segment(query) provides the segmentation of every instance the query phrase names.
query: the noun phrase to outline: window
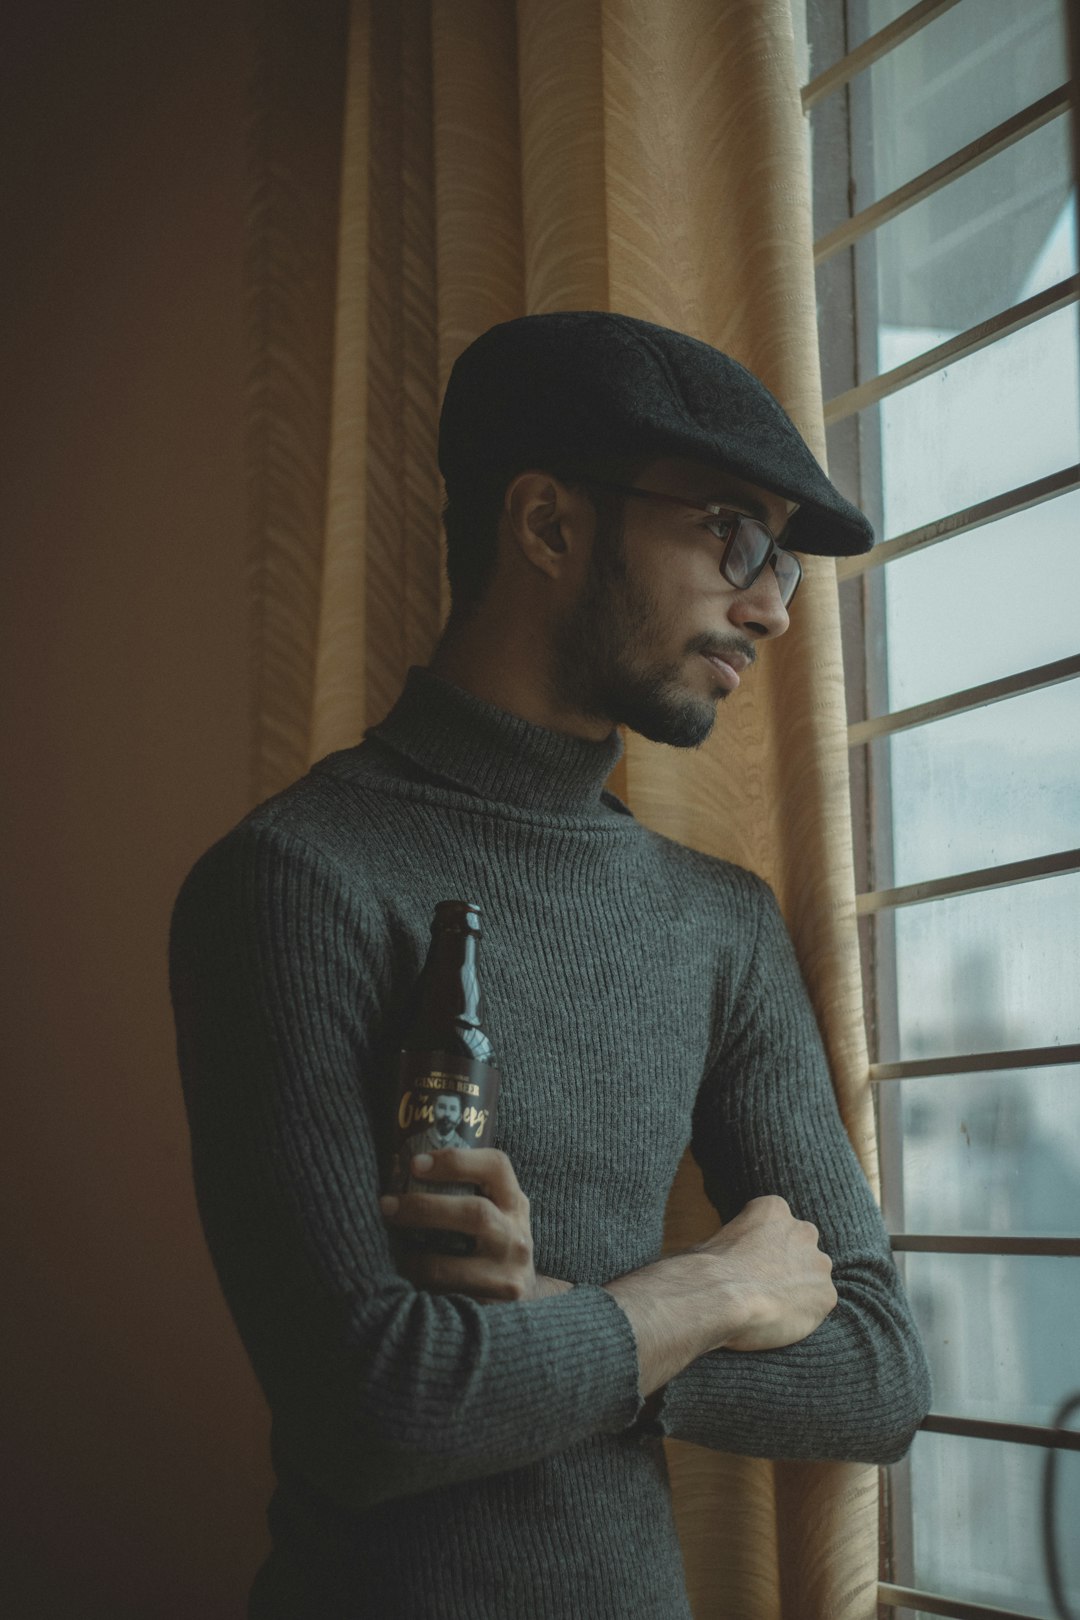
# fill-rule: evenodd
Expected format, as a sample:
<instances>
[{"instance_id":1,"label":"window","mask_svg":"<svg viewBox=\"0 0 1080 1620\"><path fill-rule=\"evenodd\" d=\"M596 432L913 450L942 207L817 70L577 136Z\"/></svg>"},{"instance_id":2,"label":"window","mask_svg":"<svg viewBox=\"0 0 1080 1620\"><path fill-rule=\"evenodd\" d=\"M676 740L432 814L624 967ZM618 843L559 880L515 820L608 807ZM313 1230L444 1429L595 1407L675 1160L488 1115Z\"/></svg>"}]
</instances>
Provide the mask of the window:
<instances>
[{"instance_id":1,"label":"window","mask_svg":"<svg viewBox=\"0 0 1080 1620\"><path fill-rule=\"evenodd\" d=\"M1066 0L806 0L818 307L830 470L836 484L869 514L882 543L866 558L840 562L861 941L887 1225L934 1370L935 1404L906 1461L885 1472L880 1615L1080 1615L1080 504L1080 350L1077 316L1077 234ZM1053 1543L1043 1545L1047 1466L1053 1475Z\"/></svg>"}]
</instances>

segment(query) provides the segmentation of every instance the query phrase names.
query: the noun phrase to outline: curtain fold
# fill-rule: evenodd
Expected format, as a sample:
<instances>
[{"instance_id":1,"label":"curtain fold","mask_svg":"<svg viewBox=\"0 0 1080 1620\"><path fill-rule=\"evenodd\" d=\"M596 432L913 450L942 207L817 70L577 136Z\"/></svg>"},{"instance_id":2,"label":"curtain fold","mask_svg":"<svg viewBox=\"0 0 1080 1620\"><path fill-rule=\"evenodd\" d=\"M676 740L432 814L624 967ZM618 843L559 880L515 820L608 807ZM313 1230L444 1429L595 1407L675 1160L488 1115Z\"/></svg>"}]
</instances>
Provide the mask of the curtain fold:
<instances>
[{"instance_id":1,"label":"curtain fold","mask_svg":"<svg viewBox=\"0 0 1080 1620\"><path fill-rule=\"evenodd\" d=\"M316 6L302 14L285 0L248 0L247 176L245 222L247 561L251 711L250 797L257 803L297 776L306 767L312 723L320 625L334 350L347 18L339 4Z\"/></svg>"},{"instance_id":2,"label":"curtain fold","mask_svg":"<svg viewBox=\"0 0 1080 1620\"><path fill-rule=\"evenodd\" d=\"M250 420L254 797L265 797L333 748L349 746L393 704L410 663L428 661L449 608L442 563L436 442L438 404L453 360L481 330L522 313L605 307L683 329L733 354L766 382L824 458L806 152L788 0L524 0L346 0L322 7L313 44L309 13L279 0L255 0L249 284L253 354ZM832 560L810 558L790 632L766 653L701 750L670 750L631 733L612 786L651 828L762 873L778 892L821 1025L847 1130L875 1187L876 1161L856 936L837 596ZM876 1613L878 1472L868 1465L770 1463L666 1441L691 1602L699 1620L864 1620ZM679 1248L715 1230L716 1219L688 1157L670 1197L665 1246Z\"/></svg>"},{"instance_id":3,"label":"curtain fold","mask_svg":"<svg viewBox=\"0 0 1080 1620\"><path fill-rule=\"evenodd\" d=\"M310 733L307 743L308 765L331 752L341 738L362 733L366 711L366 662L353 652L364 647L367 610L367 573L364 550L356 542L367 526L364 493L367 482L369 273L371 243L368 132L371 123L370 32L366 9L356 8L349 25L342 128L331 395L325 514Z\"/></svg>"}]
</instances>

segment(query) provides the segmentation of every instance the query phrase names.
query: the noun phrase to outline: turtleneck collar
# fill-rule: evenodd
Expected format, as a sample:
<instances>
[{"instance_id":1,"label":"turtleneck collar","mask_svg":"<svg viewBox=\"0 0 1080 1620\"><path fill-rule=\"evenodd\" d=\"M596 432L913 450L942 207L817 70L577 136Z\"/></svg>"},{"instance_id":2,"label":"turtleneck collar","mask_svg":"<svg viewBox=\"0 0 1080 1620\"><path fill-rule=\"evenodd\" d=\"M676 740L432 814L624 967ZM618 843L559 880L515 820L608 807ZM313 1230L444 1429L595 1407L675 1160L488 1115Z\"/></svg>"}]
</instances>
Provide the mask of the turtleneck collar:
<instances>
[{"instance_id":1,"label":"turtleneck collar","mask_svg":"<svg viewBox=\"0 0 1080 1620\"><path fill-rule=\"evenodd\" d=\"M401 695L384 720L364 733L432 773L483 798L523 808L560 813L580 813L600 810L600 798L605 782L623 752L623 741L617 727L603 742L594 742L544 728L480 699L422 666L411 666Z\"/></svg>"}]
</instances>

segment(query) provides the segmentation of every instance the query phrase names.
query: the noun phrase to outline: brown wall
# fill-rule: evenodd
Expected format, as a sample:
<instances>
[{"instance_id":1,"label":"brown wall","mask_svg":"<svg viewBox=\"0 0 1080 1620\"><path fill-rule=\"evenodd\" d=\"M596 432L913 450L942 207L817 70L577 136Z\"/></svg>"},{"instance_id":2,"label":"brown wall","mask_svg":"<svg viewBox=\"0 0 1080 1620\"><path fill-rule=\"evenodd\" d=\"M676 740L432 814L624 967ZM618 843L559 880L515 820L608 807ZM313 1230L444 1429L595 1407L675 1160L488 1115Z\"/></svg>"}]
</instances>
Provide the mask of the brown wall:
<instances>
[{"instance_id":1,"label":"brown wall","mask_svg":"<svg viewBox=\"0 0 1080 1620\"><path fill-rule=\"evenodd\" d=\"M237 1617L264 1543L263 1513L269 1486L265 1411L219 1293L196 1220L166 987L168 913L182 876L198 853L246 811L248 668L244 581L242 212L244 176L242 0L189 0L184 4L11 2L7 14L0 149L12 189L0 212L9 262L0 296L4 395L0 629L5 820L2 908L4 1225L4 1566L0 1611L23 1620L213 1620Z\"/></svg>"}]
</instances>

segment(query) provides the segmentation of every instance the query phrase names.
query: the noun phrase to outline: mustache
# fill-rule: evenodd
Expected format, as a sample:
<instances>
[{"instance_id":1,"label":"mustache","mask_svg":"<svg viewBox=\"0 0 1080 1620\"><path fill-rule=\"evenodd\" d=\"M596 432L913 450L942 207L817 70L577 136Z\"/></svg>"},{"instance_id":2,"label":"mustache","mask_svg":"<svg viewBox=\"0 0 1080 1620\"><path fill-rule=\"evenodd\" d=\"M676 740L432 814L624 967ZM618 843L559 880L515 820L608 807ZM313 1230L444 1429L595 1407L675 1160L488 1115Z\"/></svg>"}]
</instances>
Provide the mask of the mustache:
<instances>
[{"instance_id":1,"label":"mustache","mask_svg":"<svg viewBox=\"0 0 1080 1620\"><path fill-rule=\"evenodd\" d=\"M695 649L706 655L723 659L733 653L740 655L745 662L746 667L750 667L756 660L757 653L755 645L747 639L737 636L730 635L722 638L709 638Z\"/></svg>"}]
</instances>

